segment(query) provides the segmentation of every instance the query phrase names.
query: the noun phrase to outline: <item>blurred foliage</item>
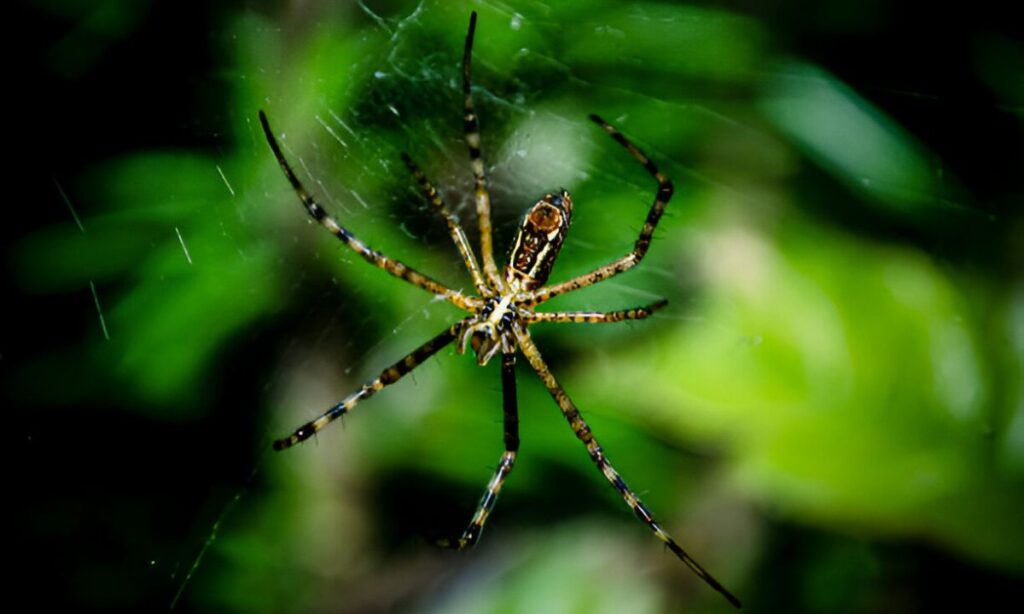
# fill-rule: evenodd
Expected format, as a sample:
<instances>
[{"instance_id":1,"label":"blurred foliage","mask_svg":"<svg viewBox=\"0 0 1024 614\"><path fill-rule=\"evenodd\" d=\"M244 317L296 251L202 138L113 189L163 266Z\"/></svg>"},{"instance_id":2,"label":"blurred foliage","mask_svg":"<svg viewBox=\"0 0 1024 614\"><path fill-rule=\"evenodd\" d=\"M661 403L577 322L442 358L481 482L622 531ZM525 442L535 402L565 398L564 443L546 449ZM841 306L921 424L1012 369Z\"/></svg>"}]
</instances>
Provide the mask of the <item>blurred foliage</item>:
<instances>
[{"instance_id":1,"label":"blurred foliage","mask_svg":"<svg viewBox=\"0 0 1024 614\"><path fill-rule=\"evenodd\" d=\"M186 581L180 606L209 610L621 611L724 610L729 607L658 546L597 473L527 366L519 365L523 452L480 547L467 555L425 550L421 542L460 531L501 451L499 372L446 351L318 437L317 443L268 457L268 445L457 318L452 308L368 266L307 220L260 134L256 113L263 108L307 187L366 243L456 287L472 289L442 226L423 203L397 156L405 150L418 160L475 237L461 115L460 57L469 10L480 11L473 78L495 199L497 245L507 244L526 205L556 186L572 190L578 213L553 279L579 274L630 249L656 187L640 166L584 118L599 111L632 138L676 181L677 191L644 265L623 277L551 302L551 309L618 309L668 296L671 307L646 321L606 327L537 326L538 344L623 475L688 549L755 611L919 611L938 598L913 592L939 576L901 569L896 543L922 558L947 557L990 584L1024 574L1024 303L1019 182L980 184L975 169L946 162L945 141L881 107L878 95L805 56L764 17L725 9L660 3L430 3L303 4L223 13L207 44L216 50L207 69L222 89L215 146L115 152L57 183L76 215L18 238L8 264L21 292L66 301L95 291L110 339L90 314L74 321L80 336L44 348L6 372L5 385L36 428L50 414L115 441L145 428L165 473L195 464L187 485L164 483L130 455L113 461L144 487L133 517L158 509L179 490L199 502L168 505L174 529L124 528L116 541L135 542L136 562L71 573L70 600L97 607L167 604ZM142 8L108 1L91 12L48 1L39 9L75 25L46 55L58 75L81 75L102 62L105 48L147 19ZM1019 42L979 27L971 62L994 102L986 104L1020 144ZM837 8L806 21L824 36L850 15ZM885 29L885 14L865 12L850 27ZM995 142L985 156L1015 160L1021 149ZM134 573L146 582L116 597L112 588ZM138 571L151 556L156 577Z\"/></svg>"}]
</instances>

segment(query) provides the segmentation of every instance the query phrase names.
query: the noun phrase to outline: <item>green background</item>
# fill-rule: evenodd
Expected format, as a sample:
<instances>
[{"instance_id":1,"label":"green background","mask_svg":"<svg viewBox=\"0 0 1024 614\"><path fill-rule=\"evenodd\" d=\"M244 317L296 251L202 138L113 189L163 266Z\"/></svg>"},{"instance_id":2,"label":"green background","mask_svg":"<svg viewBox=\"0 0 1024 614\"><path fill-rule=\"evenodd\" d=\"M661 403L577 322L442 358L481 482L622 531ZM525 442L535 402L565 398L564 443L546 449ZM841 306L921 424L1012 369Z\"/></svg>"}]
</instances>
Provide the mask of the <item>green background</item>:
<instances>
[{"instance_id":1,"label":"green background","mask_svg":"<svg viewBox=\"0 0 1024 614\"><path fill-rule=\"evenodd\" d=\"M659 545L603 480L524 360L518 369L523 444L517 464L478 548L453 554L430 544L462 530L501 453L501 395L497 360L482 369L450 348L301 447L276 455L268 447L461 316L456 309L369 266L308 219L268 150L256 117L264 109L305 185L359 238L456 288L473 290L439 218L424 204L398 157L405 150L417 160L476 239L469 168L461 133L460 55L470 10L480 12L473 73L495 206L496 245L507 245L524 210L544 193L564 186L575 198L574 223L551 280L577 275L629 251L657 187L641 167L585 117L598 112L637 142L677 185L644 264L621 277L552 301L548 309L621 309L668 298L669 306L647 321L610 325L536 325L534 339L619 470L677 540L753 611L875 612L994 607L1019 591L1024 565L1024 217L1021 179L1024 43L1006 32L1010 19L981 3L947 9L881 2L673 3L222 3L213 8L111 1L81 5L52 0L24 5L27 56L16 65L18 114L8 118L19 155L4 232L5 284L12 292L2 338L3 397L14 424L13 494L19 588L36 602L103 610L531 612L724 611L730 607Z\"/></svg>"}]
</instances>

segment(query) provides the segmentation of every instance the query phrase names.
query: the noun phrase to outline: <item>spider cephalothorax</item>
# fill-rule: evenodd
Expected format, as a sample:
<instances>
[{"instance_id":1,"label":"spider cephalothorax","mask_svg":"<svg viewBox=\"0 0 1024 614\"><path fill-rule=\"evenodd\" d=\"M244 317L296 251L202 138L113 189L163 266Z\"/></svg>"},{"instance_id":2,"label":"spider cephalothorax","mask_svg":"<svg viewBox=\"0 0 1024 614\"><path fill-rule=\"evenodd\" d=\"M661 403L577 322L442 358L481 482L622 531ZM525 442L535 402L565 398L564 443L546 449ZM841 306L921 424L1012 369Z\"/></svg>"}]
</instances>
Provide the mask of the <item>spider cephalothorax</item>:
<instances>
[{"instance_id":1,"label":"spider cephalothorax","mask_svg":"<svg viewBox=\"0 0 1024 614\"><path fill-rule=\"evenodd\" d=\"M506 294L497 298L488 299L479 313L468 319L462 329L457 343L459 353L464 353L468 344L476 354L478 365L483 366L496 354L499 349L506 353L515 352L515 342L512 333L512 326L520 317L514 302L515 296L511 294Z\"/></svg>"},{"instance_id":2,"label":"spider cephalothorax","mask_svg":"<svg viewBox=\"0 0 1024 614\"><path fill-rule=\"evenodd\" d=\"M504 283L497 291L499 295L487 299L479 313L467 321L460 334L458 342L459 353L464 353L468 345L472 347L480 366L486 365L499 349L506 353L515 353L513 326L531 315L530 310L522 305L522 294L541 286L546 282L571 222L572 202L568 192L563 189L558 194L547 194L526 213L513 241L505 268Z\"/></svg>"},{"instance_id":3,"label":"spider cephalothorax","mask_svg":"<svg viewBox=\"0 0 1024 614\"><path fill-rule=\"evenodd\" d=\"M283 450L309 438L367 398L401 378L454 340L461 354L471 346L481 367L500 351L505 450L467 528L460 537L442 542L457 549L473 545L478 539L505 480L513 468L519 446L515 361L520 351L541 380L598 469L634 512L679 559L738 608L740 602L679 546L613 468L579 410L546 365L527 328L541 322L607 323L646 318L667 303L664 299L643 307L607 312L539 312L534 309L551 298L603 281L639 265L650 245L651 238L673 192L672 182L620 132L596 115L589 117L633 156L658 183L658 190L632 251L588 273L553 285L545 285L568 230L572 213L572 200L565 190L546 195L527 212L510 249L504 276L500 276L493 252L489 194L470 82L472 46L476 21L476 12L472 13L463 56L464 128L475 185L474 192L480 235L481 266L460 224L448 211L437 191L406 153L401 156L419 184L425 197L442 215L478 294L467 296L398 261L371 249L334 218L306 191L285 158L263 111L259 115L263 130L276 159L310 216L366 261L407 282L421 288L469 313L378 375L312 421L302 425L289 436L274 442L274 450Z\"/></svg>"}]
</instances>

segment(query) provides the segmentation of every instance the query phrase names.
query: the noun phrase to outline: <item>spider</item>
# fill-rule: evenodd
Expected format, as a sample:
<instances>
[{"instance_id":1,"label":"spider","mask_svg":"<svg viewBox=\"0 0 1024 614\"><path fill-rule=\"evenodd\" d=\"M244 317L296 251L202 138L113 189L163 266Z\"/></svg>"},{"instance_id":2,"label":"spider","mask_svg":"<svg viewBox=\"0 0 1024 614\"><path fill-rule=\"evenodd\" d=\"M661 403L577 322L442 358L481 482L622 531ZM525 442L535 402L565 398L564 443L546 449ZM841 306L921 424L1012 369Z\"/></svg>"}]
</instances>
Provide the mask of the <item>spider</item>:
<instances>
[{"instance_id":1,"label":"spider","mask_svg":"<svg viewBox=\"0 0 1024 614\"><path fill-rule=\"evenodd\" d=\"M479 127L471 89L471 59L477 14L471 14L463 55L464 130L475 186L474 194L479 227L481 267L464 231L425 175L405 152L401 156L428 202L444 217L450 234L477 291L477 296L467 296L402 263L370 248L333 217L305 189L282 152L263 110L259 112L260 122L272 152L309 215L367 262L460 308L470 314L426 342L319 416L273 444L274 450L283 450L306 440L374 394L396 382L454 340L459 355L471 347L479 366L484 366L500 351L504 423L504 452L466 530L456 539L443 540L441 546L462 549L476 544L504 483L512 469L519 449L517 388L514 370L517 352L521 352L555 401L578 439L584 444L592 461L634 512L683 563L737 608L741 603L677 544L614 469L580 412L548 367L527 330L530 325L543 322L606 323L644 319L668 303L663 299L646 306L610 312L567 311L542 313L534 309L551 298L609 279L638 265L648 251L655 229L673 193L673 184L654 163L620 132L595 114L588 116L635 158L658 183L656 196L631 252L586 274L551 285L545 285L569 227L573 209L572 199L565 189L542 196L525 215L510 249L504 274L500 274L493 252L489 189L480 147Z\"/></svg>"}]
</instances>

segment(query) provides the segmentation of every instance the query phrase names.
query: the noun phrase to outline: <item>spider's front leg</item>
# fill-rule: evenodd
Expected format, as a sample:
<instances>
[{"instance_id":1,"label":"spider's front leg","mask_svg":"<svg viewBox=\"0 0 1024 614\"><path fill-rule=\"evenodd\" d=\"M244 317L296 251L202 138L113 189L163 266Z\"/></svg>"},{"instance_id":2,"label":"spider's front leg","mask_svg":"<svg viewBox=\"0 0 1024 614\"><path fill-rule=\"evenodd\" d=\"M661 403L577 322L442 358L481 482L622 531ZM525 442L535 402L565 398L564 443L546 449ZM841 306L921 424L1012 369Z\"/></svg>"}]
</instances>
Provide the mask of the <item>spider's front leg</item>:
<instances>
[{"instance_id":1,"label":"spider's front leg","mask_svg":"<svg viewBox=\"0 0 1024 614\"><path fill-rule=\"evenodd\" d=\"M385 387L395 383L422 363L452 342L458 335L470 318L458 322L422 345L380 373L377 377L362 385L360 389L329 409L317 418L299 427L291 436L274 441L273 448L278 451L291 447L309 438L338 418L347 413L361 401L368 398Z\"/></svg>"},{"instance_id":2,"label":"spider's front leg","mask_svg":"<svg viewBox=\"0 0 1024 614\"><path fill-rule=\"evenodd\" d=\"M515 377L515 349L502 355L502 376L504 427L504 441L505 449L495 473L481 498L474 516L460 538L456 540L445 539L438 544L444 547L460 549L472 546L478 541L485 523L493 508L503 484L513 467L519 447L517 391Z\"/></svg>"},{"instance_id":3,"label":"spider's front leg","mask_svg":"<svg viewBox=\"0 0 1024 614\"><path fill-rule=\"evenodd\" d=\"M687 553L679 545L662 527L609 462L590 428L575 405L558 382L540 355L539 351L526 330L517 325L514 329L517 342L521 350L557 404L579 440L584 444L592 460L605 477L620 494L639 519L646 524L667 547L698 576L727 599L734 607L741 608L739 600L726 589Z\"/></svg>"}]
</instances>

